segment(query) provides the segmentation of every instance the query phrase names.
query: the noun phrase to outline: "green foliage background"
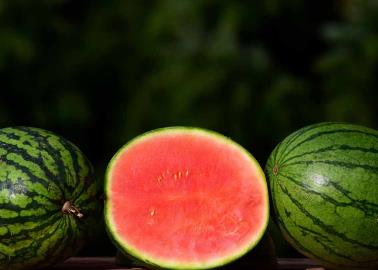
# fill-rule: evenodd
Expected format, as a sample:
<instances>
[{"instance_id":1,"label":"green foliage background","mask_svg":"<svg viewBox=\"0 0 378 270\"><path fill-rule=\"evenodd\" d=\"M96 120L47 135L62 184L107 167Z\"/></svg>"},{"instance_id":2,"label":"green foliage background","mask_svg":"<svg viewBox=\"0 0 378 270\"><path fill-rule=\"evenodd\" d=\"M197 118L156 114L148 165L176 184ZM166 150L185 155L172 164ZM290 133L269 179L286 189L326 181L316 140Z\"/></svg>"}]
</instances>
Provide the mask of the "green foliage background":
<instances>
[{"instance_id":1,"label":"green foliage background","mask_svg":"<svg viewBox=\"0 0 378 270\"><path fill-rule=\"evenodd\" d=\"M301 1L296 0L234 1L190 0L128 1L88 1L56 0L44 1L0 0L0 127L19 125L35 126L55 131L77 144L92 160L101 179L108 161L118 148L134 136L151 129L174 125L190 125L213 129L231 137L252 152L262 165L275 145L291 132L305 125L322 121L346 121L378 128L378 4L377 0ZM111 253L111 244L103 245L107 251L91 251L91 254Z\"/></svg>"}]
</instances>

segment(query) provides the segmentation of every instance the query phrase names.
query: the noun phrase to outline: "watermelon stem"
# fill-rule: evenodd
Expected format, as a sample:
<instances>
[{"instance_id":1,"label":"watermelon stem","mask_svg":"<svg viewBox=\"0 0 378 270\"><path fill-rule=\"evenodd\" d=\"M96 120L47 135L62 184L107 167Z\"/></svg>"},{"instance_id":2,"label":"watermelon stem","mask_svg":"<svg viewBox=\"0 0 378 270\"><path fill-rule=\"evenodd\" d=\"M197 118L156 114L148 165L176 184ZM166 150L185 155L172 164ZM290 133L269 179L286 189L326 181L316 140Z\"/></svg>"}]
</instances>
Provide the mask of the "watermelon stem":
<instances>
[{"instance_id":1,"label":"watermelon stem","mask_svg":"<svg viewBox=\"0 0 378 270\"><path fill-rule=\"evenodd\" d=\"M74 215L74 216L78 218L82 218L83 216L83 215L78 208L75 207L70 201L66 201L63 205L62 210L63 213L68 214Z\"/></svg>"},{"instance_id":2,"label":"watermelon stem","mask_svg":"<svg viewBox=\"0 0 378 270\"><path fill-rule=\"evenodd\" d=\"M274 164L276 165L273 167L273 173L276 177L277 176L279 168L278 170L278 164Z\"/></svg>"}]
</instances>

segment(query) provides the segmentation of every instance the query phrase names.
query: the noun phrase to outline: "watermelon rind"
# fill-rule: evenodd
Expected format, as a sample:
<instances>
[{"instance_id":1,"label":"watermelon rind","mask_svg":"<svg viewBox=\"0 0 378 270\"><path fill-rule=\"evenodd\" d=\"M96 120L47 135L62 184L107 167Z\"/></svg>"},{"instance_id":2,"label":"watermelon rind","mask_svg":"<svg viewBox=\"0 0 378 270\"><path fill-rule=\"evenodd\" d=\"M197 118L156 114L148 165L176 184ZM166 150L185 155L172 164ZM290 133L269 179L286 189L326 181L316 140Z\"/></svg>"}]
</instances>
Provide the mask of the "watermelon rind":
<instances>
[{"instance_id":1,"label":"watermelon rind","mask_svg":"<svg viewBox=\"0 0 378 270\"><path fill-rule=\"evenodd\" d=\"M286 240L300 252L306 256L318 261L329 269L378 269L378 131L373 129L348 123L330 122L322 122L305 127L291 134L286 138L274 149L269 158L266 167L266 174L269 180L271 198L276 220Z\"/></svg>"},{"instance_id":2,"label":"watermelon rind","mask_svg":"<svg viewBox=\"0 0 378 270\"><path fill-rule=\"evenodd\" d=\"M244 148L229 138L222 135L214 131L196 127L176 126L160 128L142 134L127 142L123 147L118 150L109 163L105 175L105 182L104 186L105 192L105 205L104 210L106 229L111 239L121 252L135 260L136 264L142 265L154 269L209 269L223 266L243 256L255 247L259 242L263 236L269 221L269 194L263 169L260 166L256 159ZM176 132L182 133L180 132L199 134L212 137L212 138L235 147L247 156L250 160L252 165L257 169L260 178L263 182L265 193L264 198L266 198L265 221L264 225L256 235L255 239L248 245L242 248L233 254L228 256L203 263L196 262L188 263L178 262L174 260L170 261L157 259L145 254L140 250L138 250L128 243L118 235L112 221L111 210L112 206L107 199L111 196L110 191L111 176L113 166L117 161L120 155L131 146L134 144L161 133L174 133Z\"/></svg>"}]
</instances>

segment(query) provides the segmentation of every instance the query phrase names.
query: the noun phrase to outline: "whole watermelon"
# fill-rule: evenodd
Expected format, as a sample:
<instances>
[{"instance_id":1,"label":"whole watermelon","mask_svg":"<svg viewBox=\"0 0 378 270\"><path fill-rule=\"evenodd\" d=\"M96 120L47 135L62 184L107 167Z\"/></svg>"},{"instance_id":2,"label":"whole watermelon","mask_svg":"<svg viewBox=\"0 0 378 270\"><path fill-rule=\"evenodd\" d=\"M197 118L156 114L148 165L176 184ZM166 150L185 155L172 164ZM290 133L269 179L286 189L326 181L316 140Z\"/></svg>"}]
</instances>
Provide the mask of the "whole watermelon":
<instances>
[{"instance_id":1,"label":"whole watermelon","mask_svg":"<svg viewBox=\"0 0 378 270\"><path fill-rule=\"evenodd\" d=\"M293 246L306 256L318 260L326 266L333 269L378 269L378 131L369 128L345 123L326 122L305 127L291 134L276 147L268 159L266 170L270 182L271 196L277 222L285 237Z\"/></svg>"},{"instance_id":2,"label":"whole watermelon","mask_svg":"<svg viewBox=\"0 0 378 270\"><path fill-rule=\"evenodd\" d=\"M75 254L81 247L85 238L91 231L100 206L97 197L98 186L93 177L92 166L79 149L67 140L48 131L27 127L0 128L0 269L25 269L46 267Z\"/></svg>"}]
</instances>

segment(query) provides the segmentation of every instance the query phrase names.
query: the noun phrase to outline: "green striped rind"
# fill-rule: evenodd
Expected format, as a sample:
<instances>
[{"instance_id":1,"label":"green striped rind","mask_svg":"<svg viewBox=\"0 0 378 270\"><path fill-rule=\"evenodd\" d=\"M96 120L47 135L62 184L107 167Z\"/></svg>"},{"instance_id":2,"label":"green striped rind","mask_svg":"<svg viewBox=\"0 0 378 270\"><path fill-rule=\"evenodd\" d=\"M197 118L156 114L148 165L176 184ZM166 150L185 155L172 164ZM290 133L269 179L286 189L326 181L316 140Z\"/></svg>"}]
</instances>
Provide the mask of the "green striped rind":
<instances>
[{"instance_id":1,"label":"green striped rind","mask_svg":"<svg viewBox=\"0 0 378 270\"><path fill-rule=\"evenodd\" d=\"M248 151L238 144L230 139L214 131L193 127L186 127L176 126L157 129L147 132L133 139L123 146L112 158L108 165L105 177L105 207L104 211L106 227L108 234L113 242L123 254L127 258L135 262L136 265L144 266L150 269L208 269L223 266L241 257L254 248L259 242L263 236L269 221L269 212L268 189L266 185L265 175L259 164L253 156ZM243 247L226 257L218 258L206 263L183 263L176 261L172 257L172 261L163 261L152 257L135 248L119 235L116 230L111 211L112 207L109 199L112 195L110 189L112 169L120 156L126 150L133 144L141 142L146 139L161 134L174 134L183 132L189 134L191 133L203 136L210 136L211 138L231 147L235 147L251 161L251 166L255 167L266 192L266 200L265 219L265 223L256 234L254 239L251 240L248 246Z\"/></svg>"},{"instance_id":2,"label":"green striped rind","mask_svg":"<svg viewBox=\"0 0 378 270\"><path fill-rule=\"evenodd\" d=\"M36 128L22 127L0 129L0 269L21 269L48 266L64 259L74 254L82 245L83 239L91 230L95 213L99 212L99 203L96 199L98 192L98 186L93 177L93 170L90 163L77 147L65 139L50 132ZM63 214L61 210L65 201L69 201L82 211L85 217L79 220L71 215Z\"/></svg>"},{"instance_id":3,"label":"green striped rind","mask_svg":"<svg viewBox=\"0 0 378 270\"><path fill-rule=\"evenodd\" d=\"M338 269L376 269L378 265L378 131L360 126L342 123L325 122L303 128L290 135L276 147L268 159L266 170L269 179L274 211L276 215L276 219L286 239L303 254L320 261L325 265Z\"/></svg>"}]
</instances>

